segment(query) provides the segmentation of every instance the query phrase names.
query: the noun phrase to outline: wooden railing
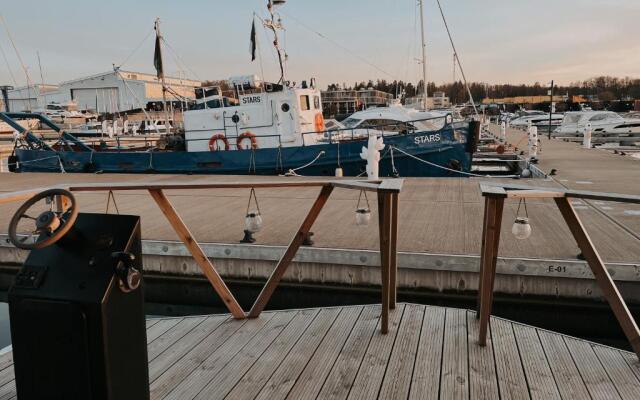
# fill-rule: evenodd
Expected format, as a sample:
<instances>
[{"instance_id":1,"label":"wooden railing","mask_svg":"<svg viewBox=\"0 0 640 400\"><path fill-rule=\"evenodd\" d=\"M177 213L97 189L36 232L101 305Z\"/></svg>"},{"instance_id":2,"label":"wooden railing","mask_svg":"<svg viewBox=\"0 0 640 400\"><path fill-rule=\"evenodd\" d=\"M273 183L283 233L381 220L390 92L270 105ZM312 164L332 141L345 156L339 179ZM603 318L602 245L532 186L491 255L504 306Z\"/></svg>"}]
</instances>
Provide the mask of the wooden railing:
<instances>
[{"instance_id":1,"label":"wooden railing","mask_svg":"<svg viewBox=\"0 0 640 400\"><path fill-rule=\"evenodd\" d=\"M507 199L547 198L554 200L584 257L591 269L597 282L638 358L640 359L640 331L635 321L609 273L606 268L604 263L571 203L571 198L640 204L640 196L632 195L565 190L553 188L539 188L521 185L515 185L495 183L481 183L480 188L485 201L480 271L480 281L478 293L478 315L480 319L479 334L479 343L484 346L486 342L487 331L493 298L493 294L504 202Z\"/></svg>"},{"instance_id":2,"label":"wooden railing","mask_svg":"<svg viewBox=\"0 0 640 400\"><path fill-rule=\"evenodd\" d=\"M376 181L355 181L350 180L324 181L235 182L161 183L113 183L56 185L55 188L62 188L74 192L107 192L141 190L148 191L180 239L189 251L207 279L233 316L238 319L258 317L264 309L327 201L335 188L373 192L377 193L378 203L382 291L381 331L387 334L389 323L389 310L395 308L396 300L398 194L401 190L403 182L402 178ZM319 194L248 313L243 310L216 269L214 264L206 255L166 195L164 191L193 189L212 190L247 188L294 188L297 187L317 187L321 189ZM30 199L36 194L51 187L0 194L0 204Z\"/></svg>"}]
</instances>

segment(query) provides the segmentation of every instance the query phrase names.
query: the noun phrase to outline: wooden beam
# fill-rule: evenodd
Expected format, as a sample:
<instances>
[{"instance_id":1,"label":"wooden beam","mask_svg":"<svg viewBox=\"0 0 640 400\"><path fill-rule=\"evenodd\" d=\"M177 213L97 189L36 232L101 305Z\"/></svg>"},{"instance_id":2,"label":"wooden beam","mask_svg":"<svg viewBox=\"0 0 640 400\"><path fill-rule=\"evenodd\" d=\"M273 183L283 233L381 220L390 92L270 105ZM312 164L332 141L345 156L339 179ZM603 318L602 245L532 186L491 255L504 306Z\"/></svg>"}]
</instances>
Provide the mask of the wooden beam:
<instances>
[{"instance_id":1,"label":"wooden beam","mask_svg":"<svg viewBox=\"0 0 640 400\"><path fill-rule=\"evenodd\" d=\"M175 231L178 236L190 252L194 259L217 293L221 298L232 315L237 319L241 319L245 318L244 312L220 276L211 262L206 256L201 248L168 199L161 190L149 190L149 192Z\"/></svg>"},{"instance_id":2,"label":"wooden beam","mask_svg":"<svg viewBox=\"0 0 640 400\"><path fill-rule=\"evenodd\" d=\"M395 310L397 301L397 248L398 226L398 202L399 196L397 192L391 195L392 204L391 217L390 255L390 308Z\"/></svg>"},{"instance_id":3,"label":"wooden beam","mask_svg":"<svg viewBox=\"0 0 640 400\"><path fill-rule=\"evenodd\" d=\"M563 192L552 191L530 190L507 190L507 198L517 199L536 198L558 198L565 197L566 194Z\"/></svg>"},{"instance_id":4,"label":"wooden beam","mask_svg":"<svg viewBox=\"0 0 640 400\"><path fill-rule=\"evenodd\" d=\"M248 316L252 318L258 317L265 307L293 259L299 248L302 244L306 235L310 230L333 190L333 186L328 185L322 187L321 191L305 219L279 261L271 275L253 305Z\"/></svg>"},{"instance_id":5,"label":"wooden beam","mask_svg":"<svg viewBox=\"0 0 640 400\"><path fill-rule=\"evenodd\" d=\"M388 333L389 327L390 295L390 257L391 253L390 245L391 223L391 193L378 192L378 201L379 231L381 270L382 296L381 305L381 332L384 334Z\"/></svg>"},{"instance_id":6,"label":"wooden beam","mask_svg":"<svg viewBox=\"0 0 640 400\"><path fill-rule=\"evenodd\" d=\"M383 191L389 191L393 192L398 193L402 190L404 180L396 178L397 179L384 179L380 184L379 189Z\"/></svg>"},{"instance_id":7,"label":"wooden beam","mask_svg":"<svg viewBox=\"0 0 640 400\"><path fill-rule=\"evenodd\" d=\"M481 249L479 270L478 283L478 288L476 310L476 318L480 318L480 306L482 299L483 287L485 264L484 260L485 258L485 253L487 250L485 246L488 230L488 217L489 201L489 197L485 196L484 198L485 202L484 206L483 223L482 227L483 227L481 239Z\"/></svg>"},{"instance_id":8,"label":"wooden beam","mask_svg":"<svg viewBox=\"0 0 640 400\"><path fill-rule=\"evenodd\" d=\"M487 203L487 214L484 231L483 248L481 253L482 287L480 296L479 344L482 346L486 345L486 338L493 297L493 292L498 251L504 202L504 198L500 197L489 197Z\"/></svg>"},{"instance_id":9,"label":"wooden beam","mask_svg":"<svg viewBox=\"0 0 640 400\"><path fill-rule=\"evenodd\" d=\"M594 274L596 280L613 311L625 334L638 358L640 359L640 331L635 321L607 270L602 259L597 251L569 199L565 198L555 199L556 203L569 227L581 251Z\"/></svg>"}]
</instances>

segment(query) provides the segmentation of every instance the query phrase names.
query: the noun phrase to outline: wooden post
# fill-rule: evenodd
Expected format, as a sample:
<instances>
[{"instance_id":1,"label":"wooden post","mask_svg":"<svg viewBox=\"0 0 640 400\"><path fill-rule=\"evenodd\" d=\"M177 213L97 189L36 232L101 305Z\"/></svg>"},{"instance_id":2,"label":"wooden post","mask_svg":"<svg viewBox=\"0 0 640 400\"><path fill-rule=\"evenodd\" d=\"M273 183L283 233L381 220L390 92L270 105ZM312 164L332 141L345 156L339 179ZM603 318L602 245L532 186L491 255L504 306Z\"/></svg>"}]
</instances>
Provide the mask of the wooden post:
<instances>
[{"instance_id":1,"label":"wooden post","mask_svg":"<svg viewBox=\"0 0 640 400\"><path fill-rule=\"evenodd\" d=\"M394 193L391 197L392 201L391 222L390 251L390 308L395 310L397 301L397 247L398 225L398 200L399 196L398 193Z\"/></svg>"},{"instance_id":2,"label":"wooden post","mask_svg":"<svg viewBox=\"0 0 640 400\"><path fill-rule=\"evenodd\" d=\"M278 263L253 305L248 315L251 318L258 317L265 307L279 283L282 277L285 273L307 234L323 208L333 190L333 185L324 185L321 191L306 217Z\"/></svg>"},{"instance_id":3,"label":"wooden post","mask_svg":"<svg viewBox=\"0 0 640 400\"><path fill-rule=\"evenodd\" d=\"M391 254L390 247L391 223L391 201L392 194L379 191L377 195L378 201L379 232L381 267L382 300L381 303L381 332L384 334L388 333L389 325L390 295L390 266L391 262L390 258Z\"/></svg>"},{"instance_id":4,"label":"wooden post","mask_svg":"<svg viewBox=\"0 0 640 400\"><path fill-rule=\"evenodd\" d=\"M640 331L617 288L614 282L608 272L604 263L592 242L569 199L567 197L554 199L586 260L590 267L604 295L612 309L625 334L638 358L640 359Z\"/></svg>"},{"instance_id":5,"label":"wooden post","mask_svg":"<svg viewBox=\"0 0 640 400\"><path fill-rule=\"evenodd\" d=\"M241 319L245 318L244 312L220 276L211 262L206 256L201 248L170 202L161 190L157 189L150 189L149 192L158 205L170 224L192 255L194 259L217 293L221 297L231 314L237 319Z\"/></svg>"},{"instance_id":6,"label":"wooden post","mask_svg":"<svg viewBox=\"0 0 640 400\"><path fill-rule=\"evenodd\" d=\"M491 196L487 202L487 216L485 221L483 246L481 255L482 285L482 291L480 294L480 312L479 335L479 344L482 346L486 345L486 338L493 297L493 292L500 235L503 210L504 198Z\"/></svg>"},{"instance_id":7,"label":"wooden post","mask_svg":"<svg viewBox=\"0 0 640 400\"><path fill-rule=\"evenodd\" d=\"M489 204L489 198L485 196L484 199L485 200L483 222L483 228L481 240L481 251L479 271L478 282L478 289L476 309L476 316L477 320L480 316L481 295L483 291L484 261L485 247L486 240L488 220L487 219Z\"/></svg>"}]
</instances>

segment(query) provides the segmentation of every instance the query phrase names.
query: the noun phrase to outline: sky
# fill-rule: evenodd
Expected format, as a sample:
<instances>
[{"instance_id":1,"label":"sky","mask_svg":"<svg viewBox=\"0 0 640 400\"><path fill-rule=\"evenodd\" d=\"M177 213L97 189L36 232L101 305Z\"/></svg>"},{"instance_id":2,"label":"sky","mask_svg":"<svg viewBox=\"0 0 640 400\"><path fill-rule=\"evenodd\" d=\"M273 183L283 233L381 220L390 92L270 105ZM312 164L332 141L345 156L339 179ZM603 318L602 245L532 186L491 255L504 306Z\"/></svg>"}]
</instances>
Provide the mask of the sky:
<instances>
[{"instance_id":1,"label":"sky","mask_svg":"<svg viewBox=\"0 0 640 400\"><path fill-rule=\"evenodd\" d=\"M110 70L114 64L125 70L153 72L153 24L156 17L160 18L162 32L169 46L164 53L166 74L204 80L226 79L232 76L257 74L275 82L279 76L270 35L258 24L259 59L250 63L249 38L253 15L266 16L266 0L63 0L0 0L0 11L32 82L57 83ZM640 14L640 0L440 0L468 80L492 83L572 82L600 75L640 77L640 43L637 25ZM421 80L419 19L417 0L289 0L279 10L286 31L283 37L288 55L287 80L298 81L315 77L322 88L331 83L348 83L372 79L415 81ZM435 0L425 0L428 80L438 83L450 82L454 79L453 53ZM0 59L0 84L24 85L27 77L3 25L0 29L0 46L7 59ZM43 76L38 63L39 52Z\"/></svg>"}]
</instances>

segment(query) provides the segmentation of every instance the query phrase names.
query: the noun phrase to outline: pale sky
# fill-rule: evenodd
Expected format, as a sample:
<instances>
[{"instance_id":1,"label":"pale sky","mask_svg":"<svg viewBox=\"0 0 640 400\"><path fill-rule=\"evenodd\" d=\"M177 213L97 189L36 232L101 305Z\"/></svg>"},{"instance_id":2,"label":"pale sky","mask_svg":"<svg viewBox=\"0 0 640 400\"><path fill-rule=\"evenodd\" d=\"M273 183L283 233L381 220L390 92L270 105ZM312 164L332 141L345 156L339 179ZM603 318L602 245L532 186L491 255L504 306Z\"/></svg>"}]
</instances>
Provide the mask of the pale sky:
<instances>
[{"instance_id":1,"label":"pale sky","mask_svg":"<svg viewBox=\"0 0 640 400\"><path fill-rule=\"evenodd\" d=\"M0 0L0 9L33 82L41 82L37 56L40 52L45 83L55 83L107 71L128 59L122 69L153 73L153 36L143 40L152 30L155 17L160 17L165 38L178 57L170 49L165 50L165 68L168 74L200 79L225 79L234 75L261 74L261 62L250 62L249 38L252 15L266 16L266 0L62 0ZM492 83L570 82L600 75L640 77L640 42L638 35L640 0L441 0L468 79ZM287 79L295 81L316 77L322 88L329 84L381 78L418 81L421 69L415 58L420 56L419 24L416 0L288 0L281 13L286 29L286 46L289 57ZM428 53L428 80L440 83L453 80L453 54L435 0L425 0ZM259 24L258 37L266 80L275 81L278 75L270 37ZM3 25L0 29L0 43L18 85L24 84L26 79ZM0 84L14 84L4 59L0 59ZM312 31L318 32L329 39L322 38Z\"/></svg>"}]
</instances>

